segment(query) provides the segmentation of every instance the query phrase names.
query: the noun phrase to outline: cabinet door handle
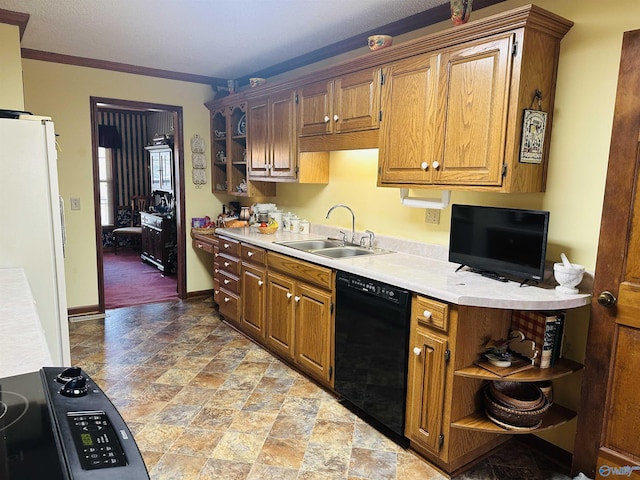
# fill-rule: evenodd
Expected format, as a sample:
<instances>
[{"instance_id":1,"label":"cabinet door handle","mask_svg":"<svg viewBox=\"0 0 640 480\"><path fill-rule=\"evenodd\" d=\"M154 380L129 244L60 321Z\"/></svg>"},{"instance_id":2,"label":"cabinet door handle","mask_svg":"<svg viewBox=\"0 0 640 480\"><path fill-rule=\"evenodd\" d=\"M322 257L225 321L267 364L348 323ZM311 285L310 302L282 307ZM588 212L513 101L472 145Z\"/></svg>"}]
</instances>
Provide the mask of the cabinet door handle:
<instances>
[{"instance_id":1,"label":"cabinet door handle","mask_svg":"<svg viewBox=\"0 0 640 480\"><path fill-rule=\"evenodd\" d=\"M428 163L426 162L422 162L421 165L421 169L425 171L428 170Z\"/></svg>"},{"instance_id":2,"label":"cabinet door handle","mask_svg":"<svg viewBox=\"0 0 640 480\"><path fill-rule=\"evenodd\" d=\"M225 304L226 303L230 301L230 298L229 297L225 297L224 300Z\"/></svg>"},{"instance_id":3,"label":"cabinet door handle","mask_svg":"<svg viewBox=\"0 0 640 480\"><path fill-rule=\"evenodd\" d=\"M264 283L262 280L258 280L257 284L259 285L257 286L262 286Z\"/></svg>"},{"instance_id":4,"label":"cabinet door handle","mask_svg":"<svg viewBox=\"0 0 640 480\"><path fill-rule=\"evenodd\" d=\"M216 273L216 274L220 271L218 269L214 269L214 273Z\"/></svg>"},{"instance_id":5,"label":"cabinet door handle","mask_svg":"<svg viewBox=\"0 0 640 480\"><path fill-rule=\"evenodd\" d=\"M231 246L227 243L224 243L223 245L225 249L227 249Z\"/></svg>"},{"instance_id":6,"label":"cabinet door handle","mask_svg":"<svg viewBox=\"0 0 640 480\"><path fill-rule=\"evenodd\" d=\"M248 254L247 255L250 257L252 257L254 253L250 251L246 253Z\"/></svg>"},{"instance_id":7,"label":"cabinet door handle","mask_svg":"<svg viewBox=\"0 0 640 480\"><path fill-rule=\"evenodd\" d=\"M336 120L336 123L339 119L339 116L336 114L335 113L333 118L335 122Z\"/></svg>"},{"instance_id":8,"label":"cabinet door handle","mask_svg":"<svg viewBox=\"0 0 640 480\"><path fill-rule=\"evenodd\" d=\"M299 302L301 298L300 296L295 296L294 299L296 302Z\"/></svg>"},{"instance_id":9,"label":"cabinet door handle","mask_svg":"<svg viewBox=\"0 0 640 480\"><path fill-rule=\"evenodd\" d=\"M287 298L290 299L293 295L291 294L293 293L287 292Z\"/></svg>"},{"instance_id":10,"label":"cabinet door handle","mask_svg":"<svg viewBox=\"0 0 640 480\"><path fill-rule=\"evenodd\" d=\"M432 164L432 165L434 169L438 169L440 165L438 161L434 161Z\"/></svg>"},{"instance_id":11,"label":"cabinet door handle","mask_svg":"<svg viewBox=\"0 0 640 480\"><path fill-rule=\"evenodd\" d=\"M432 315L432 313L430 311L426 310L423 312L423 316L427 319L430 319Z\"/></svg>"},{"instance_id":12,"label":"cabinet door handle","mask_svg":"<svg viewBox=\"0 0 640 480\"><path fill-rule=\"evenodd\" d=\"M223 281L224 284L229 284L230 282L230 280L226 279L224 280Z\"/></svg>"},{"instance_id":13,"label":"cabinet door handle","mask_svg":"<svg viewBox=\"0 0 640 480\"><path fill-rule=\"evenodd\" d=\"M225 261L224 264L225 267L227 267L231 264L230 263Z\"/></svg>"},{"instance_id":14,"label":"cabinet door handle","mask_svg":"<svg viewBox=\"0 0 640 480\"><path fill-rule=\"evenodd\" d=\"M413 352L416 356L420 356L422 351L419 347L414 347Z\"/></svg>"},{"instance_id":15,"label":"cabinet door handle","mask_svg":"<svg viewBox=\"0 0 640 480\"><path fill-rule=\"evenodd\" d=\"M330 121L330 117L327 115L325 115L324 118L324 122L327 123Z\"/></svg>"}]
</instances>

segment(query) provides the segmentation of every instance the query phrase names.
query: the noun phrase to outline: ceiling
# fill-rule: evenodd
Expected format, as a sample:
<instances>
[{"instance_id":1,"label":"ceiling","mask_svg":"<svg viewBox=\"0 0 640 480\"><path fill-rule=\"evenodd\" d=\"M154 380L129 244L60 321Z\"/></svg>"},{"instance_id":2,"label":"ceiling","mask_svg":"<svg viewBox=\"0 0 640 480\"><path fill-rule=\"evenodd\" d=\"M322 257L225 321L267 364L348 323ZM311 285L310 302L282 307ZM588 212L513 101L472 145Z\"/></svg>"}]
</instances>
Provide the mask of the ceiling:
<instances>
[{"instance_id":1,"label":"ceiling","mask_svg":"<svg viewBox=\"0 0 640 480\"><path fill-rule=\"evenodd\" d=\"M404 26L413 29L443 20L442 15L448 15L449 0L108 0L0 0L0 9L29 14L21 43L24 49L162 70L218 79L237 79L255 75L269 76L298 66L290 60L307 56L307 64L313 53L341 43L343 52L365 46L367 36L372 33L400 34L400 19L413 20ZM268 70L275 65L281 65L280 71ZM485 5L503 0L484 0Z\"/></svg>"}]
</instances>

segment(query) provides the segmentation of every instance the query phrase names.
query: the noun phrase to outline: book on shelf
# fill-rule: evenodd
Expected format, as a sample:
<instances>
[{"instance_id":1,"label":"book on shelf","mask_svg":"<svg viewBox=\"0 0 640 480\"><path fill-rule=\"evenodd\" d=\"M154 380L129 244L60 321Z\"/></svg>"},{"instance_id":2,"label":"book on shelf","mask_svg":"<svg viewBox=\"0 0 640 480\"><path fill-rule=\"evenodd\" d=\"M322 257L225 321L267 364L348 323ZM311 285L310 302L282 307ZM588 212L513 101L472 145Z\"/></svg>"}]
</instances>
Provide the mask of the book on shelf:
<instances>
[{"instance_id":1,"label":"book on shelf","mask_svg":"<svg viewBox=\"0 0 640 480\"><path fill-rule=\"evenodd\" d=\"M561 350L561 333L557 339L557 333L558 327L564 323L564 312L515 311L512 316L511 331L520 331L525 336L525 340L534 342L534 349L531 359L534 365L540 368L548 368L552 366L552 360L554 356L554 346L557 342L557 348L556 357L553 364L558 360ZM557 320L560 316L562 321Z\"/></svg>"},{"instance_id":2,"label":"book on shelf","mask_svg":"<svg viewBox=\"0 0 640 480\"><path fill-rule=\"evenodd\" d=\"M558 360L563 357L564 330L565 316L565 312L561 312L556 315L556 326L554 339L551 360L550 366L553 367L557 364Z\"/></svg>"}]
</instances>

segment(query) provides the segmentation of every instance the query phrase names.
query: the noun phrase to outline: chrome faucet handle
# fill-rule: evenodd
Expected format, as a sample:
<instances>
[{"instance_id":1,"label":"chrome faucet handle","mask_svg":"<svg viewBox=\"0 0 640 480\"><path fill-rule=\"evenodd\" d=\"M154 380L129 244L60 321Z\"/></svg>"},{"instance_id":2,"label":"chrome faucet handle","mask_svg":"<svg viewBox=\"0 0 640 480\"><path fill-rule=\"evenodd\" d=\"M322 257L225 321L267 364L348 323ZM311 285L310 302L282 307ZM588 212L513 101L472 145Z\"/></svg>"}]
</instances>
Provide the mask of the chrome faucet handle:
<instances>
[{"instance_id":1,"label":"chrome faucet handle","mask_svg":"<svg viewBox=\"0 0 640 480\"><path fill-rule=\"evenodd\" d=\"M369 230L365 230L365 234L368 234L365 236L364 234L360 239L360 246L364 247L365 245L365 241L368 237L369 243L369 249L373 248L373 241L375 237L375 236L374 232Z\"/></svg>"},{"instance_id":2,"label":"chrome faucet handle","mask_svg":"<svg viewBox=\"0 0 640 480\"><path fill-rule=\"evenodd\" d=\"M343 247L347 242L347 233L341 230L339 232L342 236L342 241Z\"/></svg>"}]
</instances>

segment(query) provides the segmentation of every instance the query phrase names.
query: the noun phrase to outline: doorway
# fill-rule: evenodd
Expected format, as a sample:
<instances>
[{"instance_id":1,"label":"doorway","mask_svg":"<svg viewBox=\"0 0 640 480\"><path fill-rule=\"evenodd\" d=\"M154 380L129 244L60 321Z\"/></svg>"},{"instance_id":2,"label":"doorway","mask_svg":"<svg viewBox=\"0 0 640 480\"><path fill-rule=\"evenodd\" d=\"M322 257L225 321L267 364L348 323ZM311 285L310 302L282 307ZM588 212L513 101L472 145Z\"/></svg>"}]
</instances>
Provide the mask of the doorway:
<instances>
[{"instance_id":1,"label":"doorway","mask_svg":"<svg viewBox=\"0 0 640 480\"><path fill-rule=\"evenodd\" d=\"M100 160L98 155L99 145L99 128L101 111L116 111L136 113L140 115L149 115L161 112L167 112L173 128L173 174L174 184L173 199L175 203L176 239L175 277L177 285L177 298L186 299L185 231L184 180L184 161L183 116L182 107L168 105L98 97L90 97L92 137L92 150L95 217L95 235L97 259L99 310L102 314L105 310L105 282L103 234L101 206L100 201L100 186L101 182L99 172ZM144 167L142 174L147 174L148 170ZM143 150L144 142L138 147Z\"/></svg>"}]
</instances>

